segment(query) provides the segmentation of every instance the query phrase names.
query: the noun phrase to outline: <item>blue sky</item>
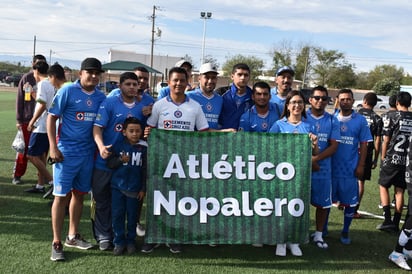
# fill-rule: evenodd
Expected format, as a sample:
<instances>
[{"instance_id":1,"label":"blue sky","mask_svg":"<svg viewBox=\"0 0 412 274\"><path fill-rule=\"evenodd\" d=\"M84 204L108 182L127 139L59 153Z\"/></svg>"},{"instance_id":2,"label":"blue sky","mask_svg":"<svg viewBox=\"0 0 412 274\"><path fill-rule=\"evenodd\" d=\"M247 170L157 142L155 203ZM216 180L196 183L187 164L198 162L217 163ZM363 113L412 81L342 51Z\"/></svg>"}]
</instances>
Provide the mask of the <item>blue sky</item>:
<instances>
[{"instance_id":1,"label":"blue sky","mask_svg":"<svg viewBox=\"0 0 412 274\"><path fill-rule=\"evenodd\" d=\"M0 55L10 55L30 56L33 52L33 39L36 34L36 52L49 57L51 51L52 59L68 59L80 61L86 57L93 56L105 62L109 61L109 49L115 49L150 54L151 44L151 17L154 4L158 7L156 11L156 28L160 29L163 35L155 41L154 54L181 57L189 54L198 68L200 64L204 20L200 19L200 11L212 11L212 19L206 21L206 33L205 54L213 56L221 65L230 56L237 54L256 56L264 60L267 67L271 67L271 58L269 52L286 41L294 45L305 43L331 50L337 50L344 53L350 63L354 63L358 71L368 71L381 64L393 64L412 74L412 38L410 24L410 19L412 12L412 2L405 0L381 1L353 0L314 0L310 1L276 0L271 1L257 0L163 1L138 1L126 0L118 1L78 0L64 1L46 0L40 1L24 0L16 2L0 0L2 10L0 34Z\"/></svg>"}]
</instances>

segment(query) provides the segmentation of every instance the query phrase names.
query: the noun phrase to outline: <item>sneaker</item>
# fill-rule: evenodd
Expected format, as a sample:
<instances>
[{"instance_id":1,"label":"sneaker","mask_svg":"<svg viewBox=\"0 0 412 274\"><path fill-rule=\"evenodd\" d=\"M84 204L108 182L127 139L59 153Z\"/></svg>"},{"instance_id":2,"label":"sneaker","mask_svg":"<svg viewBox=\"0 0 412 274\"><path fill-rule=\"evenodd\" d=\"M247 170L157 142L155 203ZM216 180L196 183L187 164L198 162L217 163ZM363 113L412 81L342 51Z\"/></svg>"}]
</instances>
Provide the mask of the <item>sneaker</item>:
<instances>
[{"instance_id":1,"label":"sneaker","mask_svg":"<svg viewBox=\"0 0 412 274\"><path fill-rule=\"evenodd\" d=\"M145 230L143 226L138 222L136 228L136 232L137 236L144 237L145 235Z\"/></svg>"},{"instance_id":2,"label":"sneaker","mask_svg":"<svg viewBox=\"0 0 412 274\"><path fill-rule=\"evenodd\" d=\"M380 224L375 228L379 230L390 231L395 231L396 229L396 225L391 221L387 222L385 221L381 224Z\"/></svg>"},{"instance_id":3,"label":"sneaker","mask_svg":"<svg viewBox=\"0 0 412 274\"><path fill-rule=\"evenodd\" d=\"M99 249L102 251L108 251L113 250L113 245L110 241L106 240L104 240L99 242Z\"/></svg>"},{"instance_id":4,"label":"sneaker","mask_svg":"<svg viewBox=\"0 0 412 274\"><path fill-rule=\"evenodd\" d=\"M37 188L36 185L33 185L31 188L24 190L25 192L32 193L39 193L43 194L46 192L45 189L44 185L42 188Z\"/></svg>"},{"instance_id":5,"label":"sneaker","mask_svg":"<svg viewBox=\"0 0 412 274\"><path fill-rule=\"evenodd\" d=\"M287 244L287 248L290 250L292 255L295 256L302 256L303 254L299 246L299 244L293 243L289 243L291 244Z\"/></svg>"},{"instance_id":6,"label":"sneaker","mask_svg":"<svg viewBox=\"0 0 412 274\"><path fill-rule=\"evenodd\" d=\"M126 248L127 249L127 253L130 255L135 253L136 252L136 248L135 244L128 244Z\"/></svg>"},{"instance_id":7,"label":"sneaker","mask_svg":"<svg viewBox=\"0 0 412 274\"><path fill-rule=\"evenodd\" d=\"M169 246L169 251L174 254L177 254L182 252L182 245L180 244L167 244L168 248Z\"/></svg>"},{"instance_id":8,"label":"sneaker","mask_svg":"<svg viewBox=\"0 0 412 274\"><path fill-rule=\"evenodd\" d=\"M286 256L286 244L277 244L276 246L276 250L275 252L276 256L282 256L282 257Z\"/></svg>"},{"instance_id":9,"label":"sneaker","mask_svg":"<svg viewBox=\"0 0 412 274\"><path fill-rule=\"evenodd\" d=\"M75 247L79 249L83 249L84 250L92 248L94 246L90 243L83 239L79 233L78 232L72 240L71 240L67 237L65 242L65 246L70 247Z\"/></svg>"},{"instance_id":10,"label":"sneaker","mask_svg":"<svg viewBox=\"0 0 412 274\"><path fill-rule=\"evenodd\" d=\"M44 196L43 194L43 199L45 199L49 197L53 192L53 185L51 185L47 191L48 192L45 192Z\"/></svg>"},{"instance_id":11,"label":"sneaker","mask_svg":"<svg viewBox=\"0 0 412 274\"><path fill-rule=\"evenodd\" d=\"M401 253L399 253L395 251L393 251L389 256L389 260L391 261L399 267L406 270L411 270L411 269L407 263L406 260L405 256Z\"/></svg>"},{"instance_id":12,"label":"sneaker","mask_svg":"<svg viewBox=\"0 0 412 274\"><path fill-rule=\"evenodd\" d=\"M153 244L147 243L143 245L141 249L141 252L144 253L149 253L153 252L154 249L158 247L159 247L160 244Z\"/></svg>"},{"instance_id":13,"label":"sneaker","mask_svg":"<svg viewBox=\"0 0 412 274\"><path fill-rule=\"evenodd\" d=\"M125 247L123 246L115 246L113 250L114 257L115 256L119 256L123 254L125 250Z\"/></svg>"},{"instance_id":14,"label":"sneaker","mask_svg":"<svg viewBox=\"0 0 412 274\"><path fill-rule=\"evenodd\" d=\"M55 243L56 242L52 243L51 257L49 258L53 261L64 261L65 259L63 251L63 246L61 242Z\"/></svg>"},{"instance_id":15,"label":"sneaker","mask_svg":"<svg viewBox=\"0 0 412 274\"><path fill-rule=\"evenodd\" d=\"M12 180L12 184L17 185L22 184L21 177L14 177Z\"/></svg>"},{"instance_id":16,"label":"sneaker","mask_svg":"<svg viewBox=\"0 0 412 274\"><path fill-rule=\"evenodd\" d=\"M404 248L403 249L403 254L407 260L412 259L412 250L408 250Z\"/></svg>"},{"instance_id":17,"label":"sneaker","mask_svg":"<svg viewBox=\"0 0 412 274\"><path fill-rule=\"evenodd\" d=\"M341 233L341 235L340 240L342 244L347 245L351 244L351 239L349 238L348 233Z\"/></svg>"}]
</instances>

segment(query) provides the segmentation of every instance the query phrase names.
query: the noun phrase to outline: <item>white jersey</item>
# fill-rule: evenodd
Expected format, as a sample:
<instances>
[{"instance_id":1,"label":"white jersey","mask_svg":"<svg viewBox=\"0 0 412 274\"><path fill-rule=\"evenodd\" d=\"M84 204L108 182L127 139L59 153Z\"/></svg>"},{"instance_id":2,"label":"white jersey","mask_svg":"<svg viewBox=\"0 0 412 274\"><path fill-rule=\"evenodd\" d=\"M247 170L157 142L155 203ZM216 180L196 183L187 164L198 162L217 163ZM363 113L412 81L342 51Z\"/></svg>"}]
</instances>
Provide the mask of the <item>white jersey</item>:
<instances>
[{"instance_id":1,"label":"white jersey","mask_svg":"<svg viewBox=\"0 0 412 274\"><path fill-rule=\"evenodd\" d=\"M186 96L185 100L182 104L178 105L173 102L169 96L168 96L161 99L154 104L151 115L146 122L148 126L166 130L189 131L193 131L197 130L200 131L209 129L208 123L200 105L200 104Z\"/></svg>"},{"instance_id":2,"label":"white jersey","mask_svg":"<svg viewBox=\"0 0 412 274\"><path fill-rule=\"evenodd\" d=\"M38 108L40 108L41 104L45 104L46 106L46 110L45 110L34 124L35 128L33 131L35 133L47 133L46 124L47 116L47 112L50 107L52 103L55 92L55 90L51 83L50 83L48 79L46 79L37 83L37 89L36 100L35 113Z\"/></svg>"}]
</instances>

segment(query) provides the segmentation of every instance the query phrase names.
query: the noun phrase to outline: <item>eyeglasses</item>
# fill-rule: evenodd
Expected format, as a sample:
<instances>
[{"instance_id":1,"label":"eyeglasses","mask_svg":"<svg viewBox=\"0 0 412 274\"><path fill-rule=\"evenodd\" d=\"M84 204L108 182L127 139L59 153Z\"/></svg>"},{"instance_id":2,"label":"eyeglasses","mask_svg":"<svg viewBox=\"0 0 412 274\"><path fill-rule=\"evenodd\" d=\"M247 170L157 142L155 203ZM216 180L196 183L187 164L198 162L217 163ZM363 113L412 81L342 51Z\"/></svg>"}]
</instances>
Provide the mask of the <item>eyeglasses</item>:
<instances>
[{"instance_id":1,"label":"eyeglasses","mask_svg":"<svg viewBox=\"0 0 412 274\"><path fill-rule=\"evenodd\" d=\"M319 101L321 98L323 101L327 101L328 100L328 96L311 96L311 98L316 99L314 100Z\"/></svg>"},{"instance_id":2,"label":"eyeglasses","mask_svg":"<svg viewBox=\"0 0 412 274\"><path fill-rule=\"evenodd\" d=\"M289 104L292 105L302 105L305 103L302 101L290 101Z\"/></svg>"}]
</instances>

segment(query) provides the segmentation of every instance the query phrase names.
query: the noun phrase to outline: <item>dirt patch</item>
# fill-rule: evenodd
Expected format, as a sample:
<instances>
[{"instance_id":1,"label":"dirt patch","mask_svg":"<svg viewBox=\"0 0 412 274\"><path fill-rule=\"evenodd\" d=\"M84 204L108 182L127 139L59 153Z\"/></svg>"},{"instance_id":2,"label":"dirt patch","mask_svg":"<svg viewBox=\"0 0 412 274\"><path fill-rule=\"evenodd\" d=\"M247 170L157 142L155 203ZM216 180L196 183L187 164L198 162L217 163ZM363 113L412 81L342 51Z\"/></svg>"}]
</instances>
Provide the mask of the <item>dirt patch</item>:
<instances>
[{"instance_id":1,"label":"dirt patch","mask_svg":"<svg viewBox=\"0 0 412 274\"><path fill-rule=\"evenodd\" d=\"M0 87L0 91L13 92L17 92L17 87L1 86Z\"/></svg>"}]
</instances>

